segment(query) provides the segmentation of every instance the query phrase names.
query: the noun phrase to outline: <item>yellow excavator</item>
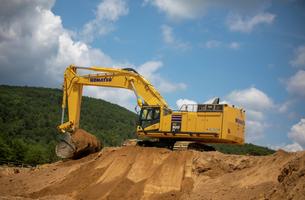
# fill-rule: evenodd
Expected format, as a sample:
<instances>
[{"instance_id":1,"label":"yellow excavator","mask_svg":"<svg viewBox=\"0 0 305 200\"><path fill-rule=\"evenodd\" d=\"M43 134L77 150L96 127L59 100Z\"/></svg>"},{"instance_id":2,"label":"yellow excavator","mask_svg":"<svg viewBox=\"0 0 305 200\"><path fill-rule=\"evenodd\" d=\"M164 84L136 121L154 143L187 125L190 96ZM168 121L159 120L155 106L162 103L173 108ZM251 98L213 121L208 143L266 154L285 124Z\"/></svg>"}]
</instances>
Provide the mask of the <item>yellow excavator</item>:
<instances>
[{"instance_id":1,"label":"yellow excavator","mask_svg":"<svg viewBox=\"0 0 305 200\"><path fill-rule=\"evenodd\" d=\"M101 67L82 67L71 65L65 69L64 77L61 124L57 128L64 134L64 138L56 147L56 152L59 157L66 158L70 158L98 151L102 148L100 141L93 135L85 131L80 128L80 112L82 97L83 86L93 86L119 88L125 88L133 91L137 100L137 105L140 109L139 114L139 118L136 130L137 135L141 138L148 138L159 144L163 144L170 148L177 148L187 140L187 145L192 144L221 143L240 144L244 144L245 122L245 110L226 104L220 104L218 97L212 103L206 104L183 105L179 110L171 110L163 98L150 82L132 68L127 68L121 69ZM66 107L68 107L68 121L64 123L64 116ZM141 142L137 142L145 146L155 145L152 142ZM79 73L81 71L89 71L89 74L84 75Z\"/></svg>"}]
</instances>

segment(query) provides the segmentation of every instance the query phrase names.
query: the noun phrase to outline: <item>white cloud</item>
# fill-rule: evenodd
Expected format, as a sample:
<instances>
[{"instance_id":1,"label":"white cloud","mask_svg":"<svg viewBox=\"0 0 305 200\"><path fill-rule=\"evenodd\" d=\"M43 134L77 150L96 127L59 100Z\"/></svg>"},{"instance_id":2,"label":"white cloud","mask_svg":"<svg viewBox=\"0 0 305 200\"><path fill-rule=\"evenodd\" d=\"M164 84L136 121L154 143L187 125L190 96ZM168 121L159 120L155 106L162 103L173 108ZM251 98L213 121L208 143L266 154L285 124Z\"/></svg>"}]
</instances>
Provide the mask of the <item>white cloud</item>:
<instances>
[{"instance_id":1,"label":"white cloud","mask_svg":"<svg viewBox=\"0 0 305 200\"><path fill-rule=\"evenodd\" d=\"M113 23L117 21L120 17L127 15L129 13L129 9L127 3L123 0L103 0L97 7L95 19L92 20L85 24L83 29L81 33L80 34L82 38L86 41L92 41L96 36L100 36L105 35L114 30L115 28Z\"/></svg>"},{"instance_id":2,"label":"white cloud","mask_svg":"<svg viewBox=\"0 0 305 200\"><path fill-rule=\"evenodd\" d=\"M262 91L254 87L252 87L242 90L235 90L230 93L227 97L230 103L231 102L236 103L236 104L249 109L254 110L262 111L273 106L273 102L271 98L266 94Z\"/></svg>"},{"instance_id":3,"label":"white cloud","mask_svg":"<svg viewBox=\"0 0 305 200\"><path fill-rule=\"evenodd\" d=\"M83 92L85 96L88 96L105 100L119 105L128 109L132 111L134 111L135 106L137 105L136 98L133 92L130 90L116 88L116 89L111 88L99 87L84 87L84 92Z\"/></svg>"},{"instance_id":4,"label":"white cloud","mask_svg":"<svg viewBox=\"0 0 305 200\"><path fill-rule=\"evenodd\" d=\"M162 29L163 39L167 44L170 44L174 43L175 40L173 35L172 28L170 26L164 25L160 28Z\"/></svg>"},{"instance_id":5,"label":"white cloud","mask_svg":"<svg viewBox=\"0 0 305 200\"><path fill-rule=\"evenodd\" d=\"M261 121L250 120L246 120L246 138L247 142L251 142L255 141L264 137L265 129L268 125Z\"/></svg>"},{"instance_id":6,"label":"white cloud","mask_svg":"<svg viewBox=\"0 0 305 200\"><path fill-rule=\"evenodd\" d=\"M289 144L281 148L284 150L289 152L293 152L305 150L297 143L291 143L293 144Z\"/></svg>"},{"instance_id":7,"label":"white cloud","mask_svg":"<svg viewBox=\"0 0 305 200\"><path fill-rule=\"evenodd\" d=\"M141 65L137 68L138 72L145 77L145 78L151 80L149 79L154 79L154 73L161 68L162 68L163 64L161 61L149 61Z\"/></svg>"},{"instance_id":8,"label":"white cloud","mask_svg":"<svg viewBox=\"0 0 305 200\"><path fill-rule=\"evenodd\" d=\"M242 106L246 111L246 137L248 142L252 142L257 140L263 137L265 130L269 125L266 123L265 118L266 112L270 109L274 107L272 99L266 94L262 91L254 87L252 87L242 90L235 90L225 97L230 103L238 106Z\"/></svg>"},{"instance_id":9,"label":"white cloud","mask_svg":"<svg viewBox=\"0 0 305 200\"><path fill-rule=\"evenodd\" d=\"M108 55L104 54L101 50L97 49L91 48L83 42L78 41L74 42L66 32L59 36L59 42L58 47L57 54L48 59L46 63L50 67L45 70L53 76L57 76L57 80L62 80L62 76L63 72L62 71L63 67L68 65L70 63L74 63L80 66L86 66L102 64L106 66L112 65L113 61Z\"/></svg>"},{"instance_id":10,"label":"white cloud","mask_svg":"<svg viewBox=\"0 0 305 200\"><path fill-rule=\"evenodd\" d=\"M240 15L236 14L234 14L230 15L227 19L227 25L231 31L244 32L251 32L254 28L254 27L259 25L260 24L272 24L276 16L274 14L268 13L260 13L252 17L245 18Z\"/></svg>"},{"instance_id":11,"label":"white cloud","mask_svg":"<svg viewBox=\"0 0 305 200\"><path fill-rule=\"evenodd\" d=\"M162 25L161 27L163 39L166 44L171 45L174 47L185 50L189 48L190 48L190 44L188 43L183 42L175 38L172 27L171 27L167 25Z\"/></svg>"},{"instance_id":12,"label":"white cloud","mask_svg":"<svg viewBox=\"0 0 305 200\"><path fill-rule=\"evenodd\" d=\"M216 40L210 40L206 42L205 45L206 48L215 48L220 47L220 46L222 43L220 41Z\"/></svg>"},{"instance_id":13,"label":"white cloud","mask_svg":"<svg viewBox=\"0 0 305 200\"><path fill-rule=\"evenodd\" d=\"M165 12L168 17L174 20L181 19L193 19L203 14L205 9L205 3L204 1L196 0L189 1L177 0L145 0L146 3L150 3L158 8L160 11Z\"/></svg>"},{"instance_id":14,"label":"white cloud","mask_svg":"<svg viewBox=\"0 0 305 200\"><path fill-rule=\"evenodd\" d=\"M176 102L177 108L180 109L182 109L180 108L184 105L194 104L197 104L197 102L192 100L186 99L178 99Z\"/></svg>"},{"instance_id":15,"label":"white cloud","mask_svg":"<svg viewBox=\"0 0 305 200\"><path fill-rule=\"evenodd\" d=\"M276 150L278 149L282 149L286 151L293 152L305 150L305 118L301 118L299 122L298 123L293 125L290 130L288 134L288 136L292 141L292 143L287 145L283 144L279 145L274 145L276 146L271 145L271 148Z\"/></svg>"},{"instance_id":16,"label":"white cloud","mask_svg":"<svg viewBox=\"0 0 305 200\"><path fill-rule=\"evenodd\" d=\"M120 17L128 14L129 10L125 1L123 0L103 0L98 6L97 10L96 17L98 20L105 20L114 22L118 20L119 18Z\"/></svg>"},{"instance_id":17,"label":"white cloud","mask_svg":"<svg viewBox=\"0 0 305 200\"><path fill-rule=\"evenodd\" d=\"M286 88L289 92L293 94L301 97L305 97L305 71L303 70L299 70L297 73L288 79Z\"/></svg>"},{"instance_id":18,"label":"white cloud","mask_svg":"<svg viewBox=\"0 0 305 200\"><path fill-rule=\"evenodd\" d=\"M293 143L289 144L285 144L273 145L268 145L268 147L274 150L278 150L280 149L284 150L288 152L292 152L301 151L304 149L297 143Z\"/></svg>"},{"instance_id":19,"label":"white cloud","mask_svg":"<svg viewBox=\"0 0 305 200\"><path fill-rule=\"evenodd\" d=\"M305 67L305 45L301 46L299 46L296 50L294 56L294 57L290 62L291 65L297 67Z\"/></svg>"},{"instance_id":20,"label":"white cloud","mask_svg":"<svg viewBox=\"0 0 305 200\"><path fill-rule=\"evenodd\" d=\"M66 66L73 63L88 65L94 64L99 65L108 64L112 62L111 58L98 49L93 48L83 42L73 40L71 36L71 32L63 27L60 16L56 16L51 10L54 4L54 0L34 1L20 1L9 0L1 2L0 33L0 79L2 83L11 84L22 84L48 86L59 86L62 79L63 72Z\"/></svg>"},{"instance_id":21,"label":"white cloud","mask_svg":"<svg viewBox=\"0 0 305 200\"><path fill-rule=\"evenodd\" d=\"M236 50L240 48L240 43L236 42L232 42L229 44L229 48L232 49Z\"/></svg>"},{"instance_id":22,"label":"white cloud","mask_svg":"<svg viewBox=\"0 0 305 200\"><path fill-rule=\"evenodd\" d=\"M203 45L200 45L200 46L208 49L219 48L228 48L234 50L236 50L240 48L240 43L235 41L228 43L217 40L212 40L214 39L206 41Z\"/></svg>"},{"instance_id":23,"label":"white cloud","mask_svg":"<svg viewBox=\"0 0 305 200\"><path fill-rule=\"evenodd\" d=\"M262 111L248 110L247 109L247 114L248 118L255 120L262 121L265 117L263 112Z\"/></svg>"},{"instance_id":24,"label":"white cloud","mask_svg":"<svg viewBox=\"0 0 305 200\"><path fill-rule=\"evenodd\" d=\"M280 113L284 113L288 111L291 106L293 105L294 101L295 100L289 100L281 104L277 105L278 109L278 110Z\"/></svg>"},{"instance_id":25,"label":"white cloud","mask_svg":"<svg viewBox=\"0 0 305 200\"><path fill-rule=\"evenodd\" d=\"M38 1L20 1L8 0L2 2L0 9L0 40L0 83L9 84L60 87L63 79L63 74L66 67L71 64L83 66L88 66L92 65L99 66L113 66L120 62L114 60L99 49L93 48L84 42L72 39L71 31L63 27L60 16L56 16L51 10L53 6L54 1L50 0ZM157 71L164 65L159 61L148 61L136 69L147 78L162 92L172 92L185 89L187 86L183 83L174 83L162 77ZM135 103L134 95L131 91L114 89L91 87L89 89L85 89L84 94L94 97L103 98L112 102L117 103L132 110ZM110 6L109 10L114 13L110 14L98 15L101 18L105 18L112 21L118 19L120 11L116 12Z\"/></svg>"},{"instance_id":26,"label":"white cloud","mask_svg":"<svg viewBox=\"0 0 305 200\"><path fill-rule=\"evenodd\" d=\"M141 74L147 79L152 82L153 85L162 93L168 93L186 89L186 84L182 83L173 83L169 81L164 78L157 72L163 65L163 63L159 61L148 61L137 68L137 71Z\"/></svg>"},{"instance_id":27,"label":"white cloud","mask_svg":"<svg viewBox=\"0 0 305 200\"><path fill-rule=\"evenodd\" d=\"M202 16L206 14L208 10L212 10L214 8L224 8L233 12L247 13L256 12L264 9L269 6L269 0L244 1L237 0L233 0L228 3L228 1L224 0L215 1L211 0L187 0L189 1L181 0L144 0L145 4L150 4L156 7L160 11L166 14L167 17L174 21L184 19L194 19Z\"/></svg>"},{"instance_id":28,"label":"white cloud","mask_svg":"<svg viewBox=\"0 0 305 200\"><path fill-rule=\"evenodd\" d=\"M158 89L159 87L160 92L168 93L173 92L180 90L185 90L187 87L188 86L184 83L172 83L162 78L163 79L159 79L160 82L157 85Z\"/></svg>"},{"instance_id":29,"label":"white cloud","mask_svg":"<svg viewBox=\"0 0 305 200\"><path fill-rule=\"evenodd\" d=\"M298 123L292 126L290 132L288 133L288 137L294 141L294 142L298 144L304 149L305 149L305 118L302 118Z\"/></svg>"}]
</instances>

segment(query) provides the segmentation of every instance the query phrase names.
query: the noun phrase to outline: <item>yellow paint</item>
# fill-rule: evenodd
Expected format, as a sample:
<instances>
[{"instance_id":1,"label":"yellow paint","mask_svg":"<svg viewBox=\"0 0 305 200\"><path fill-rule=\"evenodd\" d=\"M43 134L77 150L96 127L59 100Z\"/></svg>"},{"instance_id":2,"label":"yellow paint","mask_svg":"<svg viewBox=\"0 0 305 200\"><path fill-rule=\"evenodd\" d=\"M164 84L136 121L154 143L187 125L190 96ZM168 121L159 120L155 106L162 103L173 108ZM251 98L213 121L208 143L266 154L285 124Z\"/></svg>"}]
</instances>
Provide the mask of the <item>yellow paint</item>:
<instances>
[{"instance_id":1,"label":"yellow paint","mask_svg":"<svg viewBox=\"0 0 305 200\"><path fill-rule=\"evenodd\" d=\"M71 64L66 70L64 74L63 95L62 109L68 108L68 121L58 126L59 130L63 132L74 130L79 128L81 102L83 86L95 86L104 87L123 88L133 90L137 97L137 103L139 107L156 107L160 108L160 120L161 121L144 128L137 126L137 135L153 138L162 138L175 139L180 138L192 140L198 140L206 142L221 143L231 143L244 144L245 122L245 111L241 109L224 104L224 108L222 112L201 112L179 111L173 111L169 109L167 103L151 83L139 74L134 72L120 69L100 67L80 68L94 73L95 74L80 75L76 72L79 68ZM177 132L172 132L172 115L181 115L181 129Z\"/></svg>"}]
</instances>

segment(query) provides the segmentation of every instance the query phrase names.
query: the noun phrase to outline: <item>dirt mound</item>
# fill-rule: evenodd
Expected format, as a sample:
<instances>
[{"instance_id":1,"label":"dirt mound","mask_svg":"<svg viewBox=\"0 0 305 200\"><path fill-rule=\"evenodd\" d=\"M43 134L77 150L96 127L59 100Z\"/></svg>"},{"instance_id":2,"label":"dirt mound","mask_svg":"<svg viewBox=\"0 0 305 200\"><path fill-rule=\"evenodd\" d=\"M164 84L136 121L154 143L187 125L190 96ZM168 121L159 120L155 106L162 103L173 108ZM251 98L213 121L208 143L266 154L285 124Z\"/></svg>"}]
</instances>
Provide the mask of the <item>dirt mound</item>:
<instances>
[{"instance_id":1,"label":"dirt mound","mask_svg":"<svg viewBox=\"0 0 305 200\"><path fill-rule=\"evenodd\" d=\"M227 155L217 152L178 151L174 152L166 149L156 148L124 147L122 148L106 148L102 151L79 160L60 162L31 169L4 168L0 169L0 199L121 199L237 199L305 199L305 152L291 153L279 151L272 155L259 157L253 156L247 156Z\"/></svg>"},{"instance_id":2,"label":"dirt mound","mask_svg":"<svg viewBox=\"0 0 305 200\"><path fill-rule=\"evenodd\" d=\"M293 158L282 167L280 175L278 177L279 184L274 188L272 192L269 196L271 197L275 197L279 199L285 199L283 198L292 199L305 199L305 157L304 153Z\"/></svg>"}]
</instances>

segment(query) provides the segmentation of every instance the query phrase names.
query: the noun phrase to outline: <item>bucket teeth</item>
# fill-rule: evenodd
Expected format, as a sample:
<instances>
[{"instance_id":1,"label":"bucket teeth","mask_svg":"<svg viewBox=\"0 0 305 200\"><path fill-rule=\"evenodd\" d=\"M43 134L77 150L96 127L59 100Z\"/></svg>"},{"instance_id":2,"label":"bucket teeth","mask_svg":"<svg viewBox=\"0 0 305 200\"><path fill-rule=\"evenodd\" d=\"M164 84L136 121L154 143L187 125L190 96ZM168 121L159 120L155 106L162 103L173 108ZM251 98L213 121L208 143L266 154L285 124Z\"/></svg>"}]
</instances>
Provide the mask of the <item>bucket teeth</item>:
<instances>
[{"instance_id":1,"label":"bucket teeth","mask_svg":"<svg viewBox=\"0 0 305 200\"><path fill-rule=\"evenodd\" d=\"M76 150L76 148L73 142L72 142L70 133L65 133L64 137L56 146L56 150L55 148L56 154L57 156L61 158L72 158Z\"/></svg>"}]
</instances>

